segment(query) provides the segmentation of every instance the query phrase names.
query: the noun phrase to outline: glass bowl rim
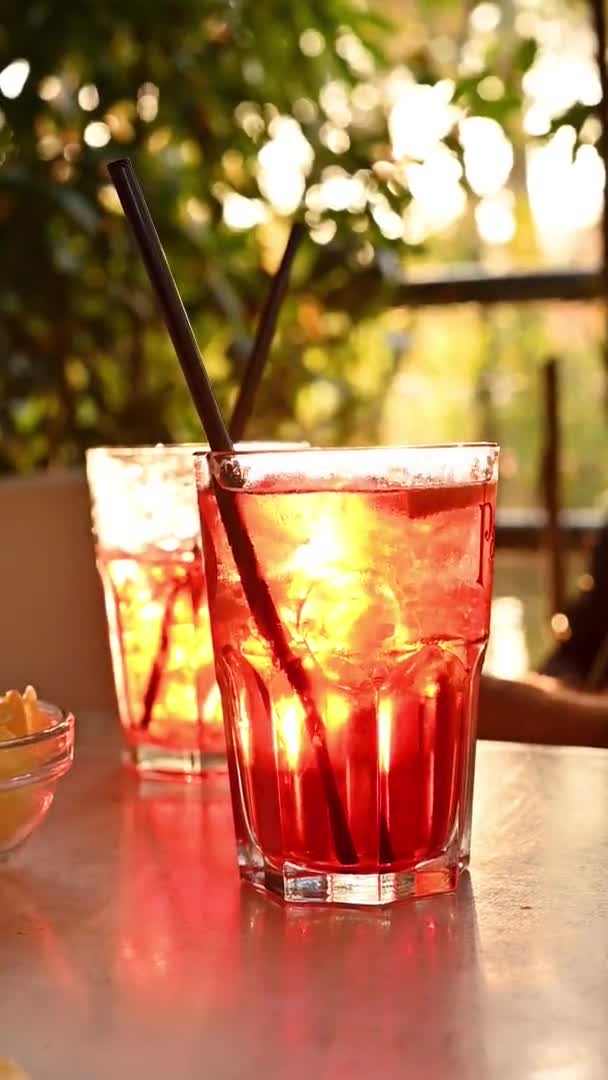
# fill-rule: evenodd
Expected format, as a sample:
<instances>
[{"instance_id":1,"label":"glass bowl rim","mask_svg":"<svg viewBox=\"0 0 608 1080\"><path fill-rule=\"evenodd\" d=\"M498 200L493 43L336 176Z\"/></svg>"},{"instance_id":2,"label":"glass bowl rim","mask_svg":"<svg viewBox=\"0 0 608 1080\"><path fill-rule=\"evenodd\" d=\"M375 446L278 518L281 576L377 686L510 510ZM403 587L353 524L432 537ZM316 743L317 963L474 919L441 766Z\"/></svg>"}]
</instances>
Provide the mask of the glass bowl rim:
<instances>
[{"instance_id":1,"label":"glass bowl rim","mask_svg":"<svg viewBox=\"0 0 608 1080\"><path fill-rule=\"evenodd\" d=\"M59 707L40 699L37 706L49 716L55 718L50 724L39 731L23 736L16 736L10 739L0 740L0 754L5 750L12 750L35 745L49 741L61 735L74 733L75 720L72 713L63 711Z\"/></svg>"}]
</instances>

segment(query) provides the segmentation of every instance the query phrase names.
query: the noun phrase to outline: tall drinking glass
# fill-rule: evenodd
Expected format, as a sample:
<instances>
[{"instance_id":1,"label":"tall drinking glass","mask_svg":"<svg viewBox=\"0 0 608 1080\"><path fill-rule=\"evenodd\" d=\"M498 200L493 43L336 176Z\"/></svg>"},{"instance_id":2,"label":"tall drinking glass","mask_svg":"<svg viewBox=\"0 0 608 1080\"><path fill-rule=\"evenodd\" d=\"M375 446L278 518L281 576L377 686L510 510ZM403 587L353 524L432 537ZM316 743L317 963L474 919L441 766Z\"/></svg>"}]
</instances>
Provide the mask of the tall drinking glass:
<instances>
[{"instance_id":1,"label":"tall drinking glass","mask_svg":"<svg viewBox=\"0 0 608 1080\"><path fill-rule=\"evenodd\" d=\"M97 563L103 586L116 693L126 747L125 758L145 775L195 777L209 770L226 769L225 744L220 696L215 679L193 469L193 452L206 446L181 444L133 447L99 447L88 451L86 460L96 542Z\"/></svg>"},{"instance_id":2,"label":"tall drinking glass","mask_svg":"<svg viewBox=\"0 0 608 1080\"><path fill-rule=\"evenodd\" d=\"M376 904L453 889L469 852L478 681L489 630L498 449L491 444L399 448L307 450L196 455L196 467L216 671L223 704L239 864L242 877L287 899ZM268 640L268 622L250 609L207 477L207 460L218 497L235 512L249 535L288 648L278 651ZM336 844L336 816L350 843Z\"/></svg>"}]
</instances>

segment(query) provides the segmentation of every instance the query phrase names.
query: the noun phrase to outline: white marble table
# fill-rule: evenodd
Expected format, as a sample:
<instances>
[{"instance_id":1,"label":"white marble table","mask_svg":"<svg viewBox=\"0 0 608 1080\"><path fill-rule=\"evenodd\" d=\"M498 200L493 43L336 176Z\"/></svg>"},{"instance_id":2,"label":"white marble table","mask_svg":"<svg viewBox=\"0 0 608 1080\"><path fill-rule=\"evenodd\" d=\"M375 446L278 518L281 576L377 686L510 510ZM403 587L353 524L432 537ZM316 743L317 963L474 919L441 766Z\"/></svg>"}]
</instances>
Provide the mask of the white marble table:
<instances>
[{"instance_id":1,"label":"white marble table","mask_svg":"<svg viewBox=\"0 0 608 1080\"><path fill-rule=\"evenodd\" d=\"M189 790L148 784L143 790L119 766L114 723L81 721L77 765L62 786L48 821L16 860L0 869L0 1057L13 1057L37 1080L322 1080L393 1080L605 1080L608 1070L608 752L482 744L479 755L473 871L456 895L375 910L284 907L240 886L234 869L229 806L223 782Z\"/></svg>"}]
</instances>

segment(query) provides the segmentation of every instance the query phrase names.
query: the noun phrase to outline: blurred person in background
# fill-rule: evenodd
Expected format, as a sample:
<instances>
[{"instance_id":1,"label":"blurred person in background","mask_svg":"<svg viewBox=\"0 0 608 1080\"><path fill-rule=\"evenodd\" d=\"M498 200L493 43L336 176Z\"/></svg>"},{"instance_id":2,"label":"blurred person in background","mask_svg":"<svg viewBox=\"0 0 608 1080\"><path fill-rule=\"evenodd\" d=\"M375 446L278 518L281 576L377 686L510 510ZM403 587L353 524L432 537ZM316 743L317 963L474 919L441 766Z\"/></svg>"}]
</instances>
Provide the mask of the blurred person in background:
<instances>
[{"instance_id":1,"label":"blurred person in background","mask_svg":"<svg viewBox=\"0 0 608 1080\"><path fill-rule=\"evenodd\" d=\"M483 676L481 681L479 715L479 734L481 738L540 743L608 747L608 523L599 532L593 547L584 590L566 607L569 635L560 641L537 673L532 673L524 680L512 680Z\"/></svg>"}]
</instances>

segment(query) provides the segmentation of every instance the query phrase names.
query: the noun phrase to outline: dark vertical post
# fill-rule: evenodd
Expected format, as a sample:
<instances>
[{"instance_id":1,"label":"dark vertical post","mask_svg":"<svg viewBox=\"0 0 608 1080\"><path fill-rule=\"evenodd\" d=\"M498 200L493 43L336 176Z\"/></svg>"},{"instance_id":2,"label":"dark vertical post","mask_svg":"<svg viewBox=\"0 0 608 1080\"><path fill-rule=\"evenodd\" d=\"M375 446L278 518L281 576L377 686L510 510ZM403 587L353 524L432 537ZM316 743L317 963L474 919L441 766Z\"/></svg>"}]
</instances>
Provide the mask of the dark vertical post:
<instances>
[{"instance_id":1,"label":"dark vertical post","mask_svg":"<svg viewBox=\"0 0 608 1080\"><path fill-rule=\"evenodd\" d=\"M559 407L559 362L555 359L549 359L543 367L543 406L545 433L545 444L543 456L541 475L542 496L546 513L546 546L548 555L551 614L563 610L564 588L563 557L560 518L561 445L560 440Z\"/></svg>"},{"instance_id":2,"label":"dark vertical post","mask_svg":"<svg viewBox=\"0 0 608 1080\"><path fill-rule=\"evenodd\" d=\"M608 380L608 86L606 14L603 0L589 0L590 16L596 40L596 60L601 89L601 99L597 107L597 113L600 123L600 137L597 145L605 170L606 183L604 194L601 227L602 250L601 259L601 271L603 287L604 325L604 339L602 345L602 354L606 380ZM604 391L604 403L608 412L608 385Z\"/></svg>"}]
</instances>

